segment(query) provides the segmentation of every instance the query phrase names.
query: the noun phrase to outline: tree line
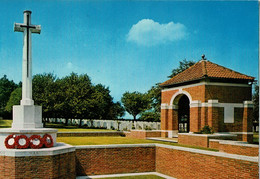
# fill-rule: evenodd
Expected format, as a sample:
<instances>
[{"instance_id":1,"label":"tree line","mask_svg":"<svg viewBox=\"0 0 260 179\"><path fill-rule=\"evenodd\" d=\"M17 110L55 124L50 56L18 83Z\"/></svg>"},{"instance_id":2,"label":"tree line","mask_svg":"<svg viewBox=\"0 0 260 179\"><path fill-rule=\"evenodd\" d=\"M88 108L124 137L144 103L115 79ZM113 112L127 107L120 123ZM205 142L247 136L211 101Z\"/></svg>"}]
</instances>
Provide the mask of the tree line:
<instances>
[{"instance_id":1,"label":"tree line","mask_svg":"<svg viewBox=\"0 0 260 179\"><path fill-rule=\"evenodd\" d=\"M33 85L33 97L35 104L42 106L43 118L62 118L66 119L66 125L69 119L105 119L109 120L122 118L126 111L133 116L134 120L155 121L160 121L161 89L158 83L151 87L147 92L143 93L137 91L131 92L126 92L122 95L121 102L114 102L110 92L109 88L101 84L94 85L87 74L77 75L76 73L72 73L68 76L61 78L57 78L53 73L38 74L34 76L32 81ZM0 117L11 118L12 106L19 104L22 96L21 81L18 85L11 80L8 80L5 74L0 80ZM179 67L173 69L171 75L167 76L170 78L180 73L196 63L185 59L179 62ZM253 96L254 106L254 113L253 111L254 120L258 121L259 101L258 96L259 88L256 84Z\"/></svg>"}]
</instances>

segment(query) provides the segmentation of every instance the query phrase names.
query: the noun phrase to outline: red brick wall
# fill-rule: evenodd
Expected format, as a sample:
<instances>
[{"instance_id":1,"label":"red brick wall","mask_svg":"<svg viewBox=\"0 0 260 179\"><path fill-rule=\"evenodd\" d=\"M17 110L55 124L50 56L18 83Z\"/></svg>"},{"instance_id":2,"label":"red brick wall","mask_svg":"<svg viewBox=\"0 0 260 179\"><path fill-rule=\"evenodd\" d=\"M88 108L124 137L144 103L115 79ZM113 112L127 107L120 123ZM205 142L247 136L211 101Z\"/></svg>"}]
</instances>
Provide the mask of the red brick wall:
<instances>
[{"instance_id":1,"label":"red brick wall","mask_svg":"<svg viewBox=\"0 0 260 179\"><path fill-rule=\"evenodd\" d=\"M223 86L219 86L207 85L206 88L206 94L205 101L207 101L211 99L219 99L217 100L221 103L243 103L243 101L250 101L252 97L252 92L251 87L241 87Z\"/></svg>"},{"instance_id":2,"label":"red brick wall","mask_svg":"<svg viewBox=\"0 0 260 179\"><path fill-rule=\"evenodd\" d=\"M178 143L181 144L194 146L198 146L207 148L208 146L208 137L206 136L198 135L194 136L190 135L180 134L178 136Z\"/></svg>"},{"instance_id":3,"label":"red brick wall","mask_svg":"<svg viewBox=\"0 0 260 179\"><path fill-rule=\"evenodd\" d=\"M159 131L144 131L132 130L131 132L126 135L126 137L140 139L146 139L148 137L161 137L161 132Z\"/></svg>"},{"instance_id":4,"label":"red brick wall","mask_svg":"<svg viewBox=\"0 0 260 179\"><path fill-rule=\"evenodd\" d=\"M124 173L147 172L155 171L155 147L116 147L114 148L96 148L76 149L76 168L78 176L87 175L109 174Z\"/></svg>"},{"instance_id":5,"label":"red brick wall","mask_svg":"<svg viewBox=\"0 0 260 179\"><path fill-rule=\"evenodd\" d=\"M191 96L193 101L198 100L202 102L207 102L212 99L217 99L219 103L243 103L243 101L251 101L252 97L251 87L242 87L222 86L204 85L196 86L187 88L183 88L183 90L188 92ZM190 118L191 119L190 123L190 127L192 132L196 132L206 125L212 126L216 132L230 132L228 131L237 132L242 132L241 124L243 117L243 110L241 114L241 108L235 108L235 123L231 124L224 124L224 112L223 108L213 108L207 107L209 108L202 107L198 114L196 109L191 109ZM172 112L166 110L162 110L161 123L162 121L162 130L177 130L178 124L174 122L174 116ZM162 91L162 103L167 103L169 106L173 95L180 90L173 90L171 91ZM248 126L252 127L250 124Z\"/></svg>"},{"instance_id":6,"label":"red brick wall","mask_svg":"<svg viewBox=\"0 0 260 179\"><path fill-rule=\"evenodd\" d=\"M211 148L219 150L220 152L224 152L234 154L250 156L258 156L259 152L259 147L257 145L253 147L252 146L248 146L244 145L245 146L240 145L224 144L223 144L218 141L211 141L210 139L209 144L209 148Z\"/></svg>"},{"instance_id":7,"label":"red brick wall","mask_svg":"<svg viewBox=\"0 0 260 179\"><path fill-rule=\"evenodd\" d=\"M162 91L161 94L161 101L162 105L164 103L170 104L171 99L174 94L180 90L173 90L171 91Z\"/></svg>"},{"instance_id":8,"label":"red brick wall","mask_svg":"<svg viewBox=\"0 0 260 179\"><path fill-rule=\"evenodd\" d=\"M194 107L190 108L190 132L199 132L200 128L201 120L200 122L201 116L201 108L199 107Z\"/></svg>"},{"instance_id":9,"label":"red brick wall","mask_svg":"<svg viewBox=\"0 0 260 179\"><path fill-rule=\"evenodd\" d=\"M252 162L240 160L221 157L189 152L187 151L176 150L167 148L157 147L156 154L156 171L179 179L185 179L189 178L193 179L205 179L212 178L216 179L231 178L253 178L257 179L259 175L258 172L258 162Z\"/></svg>"},{"instance_id":10,"label":"red brick wall","mask_svg":"<svg viewBox=\"0 0 260 179\"><path fill-rule=\"evenodd\" d=\"M200 86L191 87L187 88L184 88L182 89L186 91L191 95L192 99L193 100L200 100L202 102L208 102L206 101L205 100L205 85L202 85Z\"/></svg>"},{"instance_id":11,"label":"red brick wall","mask_svg":"<svg viewBox=\"0 0 260 179\"><path fill-rule=\"evenodd\" d=\"M40 156L20 157L0 156L0 178L74 178L76 177L75 166L75 152L69 152L71 153L62 154L51 156Z\"/></svg>"}]
</instances>

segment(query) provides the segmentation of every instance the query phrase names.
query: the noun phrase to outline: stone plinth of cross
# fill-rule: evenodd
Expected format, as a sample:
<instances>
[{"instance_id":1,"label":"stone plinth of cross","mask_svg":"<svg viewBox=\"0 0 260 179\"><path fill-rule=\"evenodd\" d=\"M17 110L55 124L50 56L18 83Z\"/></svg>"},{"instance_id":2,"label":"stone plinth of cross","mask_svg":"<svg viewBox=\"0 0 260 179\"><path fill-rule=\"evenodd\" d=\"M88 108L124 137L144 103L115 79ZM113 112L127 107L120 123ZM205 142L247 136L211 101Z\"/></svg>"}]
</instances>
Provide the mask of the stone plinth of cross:
<instances>
[{"instance_id":1,"label":"stone plinth of cross","mask_svg":"<svg viewBox=\"0 0 260 179\"><path fill-rule=\"evenodd\" d=\"M39 25L32 25L31 22L31 15L32 11L27 10L25 11L24 12L24 23L15 23L14 26L14 31L17 32L23 32L23 58L22 87L22 99L20 103L22 105L34 105L34 102L32 98L32 52L31 33L36 33L40 34L41 30L41 26Z\"/></svg>"}]
</instances>

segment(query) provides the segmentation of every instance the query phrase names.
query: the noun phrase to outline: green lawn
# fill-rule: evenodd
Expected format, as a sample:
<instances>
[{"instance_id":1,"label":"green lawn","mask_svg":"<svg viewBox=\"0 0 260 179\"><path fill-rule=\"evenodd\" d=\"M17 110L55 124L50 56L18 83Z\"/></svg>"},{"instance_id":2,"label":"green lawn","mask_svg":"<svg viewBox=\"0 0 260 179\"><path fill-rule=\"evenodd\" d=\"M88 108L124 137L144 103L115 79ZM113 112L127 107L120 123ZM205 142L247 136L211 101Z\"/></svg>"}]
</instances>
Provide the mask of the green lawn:
<instances>
[{"instance_id":1,"label":"green lawn","mask_svg":"<svg viewBox=\"0 0 260 179\"><path fill-rule=\"evenodd\" d=\"M10 128L12 124L12 120L0 120L0 128Z\"/></svg>"},{"instance_id":2,"label":"green lawn","mask_svg":"<svg viewBox=\"0 0 260 179\"><path fill-rule=\"evenodd\" d=\"M54 128L58 129L58 132L89 132L106 131L112 131L114 130L100 129L93 129L79 128L76 126L65 126L62 124L55 124L47 123L46 126L48 128ZM10 128L12 124L12 120L0 120L0 128Z\"/></svg>"},{"instance_id":3,"label":"green lawn","mask_svg":"<svg viewBox=\"0 0 260 179\"><path fill-rule=\"evenodd\" d=\"M131 176L117 177L106 177L102 179L163 179L165 178L155 175L140 175L138 176Z\"/></svg>"},{"instance_id":4,"label":"green lawn","mask_svg":"<svg viewBox=\"0 0 260 179\"><path fill-rule=\"evenodd\" d=\"M259 144L259 133L258 132L254 132L253 139L253 143L255 144Z\"/></svg>"},{"instance_id":5,"label":"green lawn","mask_svg":"<svg viewBox=\"0 0 260 179\"><path fill-rule=\"evenodd\" d=\"M218 150L206 148L190 146L188 145L181 145L177 143L166 142L160 141L149 140L141 139L135 139L123 137L109 137L103 136L101 137L57 137L57 142L63 142L72 145L101 145L120 144L137 144L156 143L170 145L175 146L179 146L192 148L206 150L214 151L218 151Z\"/></svg>"}]
</instances>

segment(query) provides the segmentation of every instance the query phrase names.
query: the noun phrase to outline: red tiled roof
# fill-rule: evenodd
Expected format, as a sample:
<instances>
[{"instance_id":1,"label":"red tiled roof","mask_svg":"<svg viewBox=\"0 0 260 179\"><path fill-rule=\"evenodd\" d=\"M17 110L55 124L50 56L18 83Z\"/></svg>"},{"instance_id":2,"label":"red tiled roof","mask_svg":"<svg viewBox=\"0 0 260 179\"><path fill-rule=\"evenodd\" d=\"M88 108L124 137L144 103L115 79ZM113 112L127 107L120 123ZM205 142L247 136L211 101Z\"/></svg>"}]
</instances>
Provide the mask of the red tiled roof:
<instances>
[{"instance_id":1,"label":"red tiled roof","mask_svg":"<svg viewBox=\"0 0 260 179\"><path fill-rule=\"evenodd\" d=\"M211 62L207 60L201 60L192 66L168 80L160 84L161 86L165 86L186 82L201 79L206 77L224 79L239 79L243 80L254 81L254 77L248 76L232 70L216 64Z\"/></svg>"}]
</instances>

